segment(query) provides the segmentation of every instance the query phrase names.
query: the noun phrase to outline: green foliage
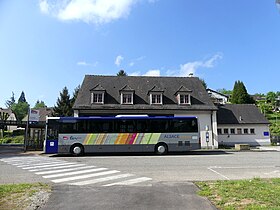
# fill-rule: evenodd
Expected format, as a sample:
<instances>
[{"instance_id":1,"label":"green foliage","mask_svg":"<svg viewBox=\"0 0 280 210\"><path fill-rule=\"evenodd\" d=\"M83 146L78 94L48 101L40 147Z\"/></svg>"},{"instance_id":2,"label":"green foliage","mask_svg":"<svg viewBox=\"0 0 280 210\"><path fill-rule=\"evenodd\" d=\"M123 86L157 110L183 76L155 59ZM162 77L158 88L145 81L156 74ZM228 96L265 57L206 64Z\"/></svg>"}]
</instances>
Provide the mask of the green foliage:
<instances>
[{"instance_id":1,"label":"green foliage","mask_svg":"<svg viewBox=\"0 0 280 210\"><path fill-rule=\"evenodd\" d=\"M61 93L60 91L60 96L57 100L57 102L55 106L54 107L54 111L53 115L56 116L72 116L73 114L71 102L70 95L69 95L67 87L64 87L62 91Z\"/></svg>"},{"instance_id":2,"label":"green foliage","mask_svg":"<svg viewBox=\"0 0 280 210\"><path fill-rule=\"evenodd\" d=\"M276 100L276 93L271 91L269 92L268 92L266 96L266 100L274 104Z\"/></svg>"},{"instance_id":3,"label":"green foliage","mask_svg":"<svg viewBox=\"0 0 280 210\"><path fill-rule=\"evenodd\" d=\"M24 135L20 135L22 136L17 136L11 137L13 136L7 137L3 137L5 138L0 139L0 144L24 144Z\"/></svg>"},{"instance_id":4,"label":"green foliage","mask_svg":"<svg viewBox=\"0 0 280 210\"><path fill-rule=\"evenodd\" d=\"M25 97L25 93L22 91L20 96L18 100L18 103L23 102L21 103L27 102Z\"/></svg>"},{"instance_id":5,"label":"green foliage","mask_svg":"<svg viewBox=\"0 0 280 210\"><path fill-rule=\"evenodd\" d=\"M8 99L5 104L7 108L10 108L15 102L14 92L12 92L12 95L9 101Z\"/></svg>"},{"instance_id":6,"label":"green foliage","mask_svg":"<svg viewBox=\"0 0 280 210\"><path fill-rule=\"evenodd\" d=\"M205 89L207 89L207 84L204 79L199 78L199 79L202 83Z\"/></svg>"},{"instance_id":7,"label":"green foliage","mask_svg":"<svg viewBox=\"0 0 280 210\"><path fill-rule=\"evenodd\" d=\"M234 85L234 86L231 99L231 103L236 104L253 104L254 102L254 101L250 95L248 93L244 84L240 81L236 81Z\"/></svg>"},{"instance_id":8,"label":"green foliage","mask_svg":"<svg viewBox=\"0 0 280 210\"><path fill-rule=\"evenodd\" d=\"M29 207L32 201L29 197L33 196L36 192L44 191L46 192L50 192L51 188L49 185L41 183L25 183L21 184L1 184L0 187L0 209L27 209L28 205Z\"/></svg>"},{"instance_id":9,"label":"green foliage","mask_svg":"<svg viewBox=\"0 0 280 210\"><path fill-rule=\"evenodd\" d=\"M80 89L80 84L79 86L75 88L73 95L73 97L71 99L71 107L73 107L77 97Z\"/></svg>"},{"instance_id":10,"label":"green foliage","mask_svg":"<svg viewBox=\"0 0 280 210\"><path fill-rule=\"evenodd\" d=\"M45 103L43 102L45 101L40 100L42 101L37 100L35 105L34 108L35 109L43 108L47 107Z\"/></svg>"},{"instance_id":11,"label":"green foliage","mask_svg":"<svg viewBox=\"0 0 280 210\"><path fill-rule=\"evenodd\" d=\"M197 184L201 190L198 194L202 196L206 196L220 209L279 209L280 203L280 178L272 179L265 179L255 178L251 180L220 181L208 182L198 182Z\"/></svg>"},{"instance_id":12,"label":"green foliage","mask_svg":"<svg viewBox=\"0 0 280 210\"><path fill-rule=\"evenodd\" d=\"M127 74L124 70L120 70L117 74L117 76L127 76Z\"/></svg>"},{"instance_id":13,"label":"green foliage","mask_svg":"<svg viewBox=\"0 0 280 210\"><path fill-rule=\"evenodd\" d=\"M5 112L0 112L0 119L1 121L5 121L9 118L9 114Z\"/></svg>"},{"instance_id":14,"label":"green foliage","mask_svg":"<svg viewBox=\"0 0 280 210\"><path fill-rule=\"evenodd\" d=\"M26 102L17 102L19 103L14 103L11 108L16 117L16 118L18 121L22 121L23 118L28 114L29 104Z\"/></svg>"},{"instance_id":15,"label":"green foliage","mask_svg":"<svg viewBox=\"0 0 280 210\"><path fill-rule=\"evenodd\" d=\"M262 101L258 101L257 104L257 105L259 108L262 114L267 115L265 114L271 113L271 105L267 103Z\"/></svg>"},{"instance_id":16,"label":"green foliage","mask_svg":"<svg viewBox=\"0 0 280 210\"><path fill-rule=\"evenodd\" d=\"M233 90L232 92L232 90L227 90L224 88L220 89L219 89L216 91L222 94L227 95L229 96L232 95Z\"/></svg>"}]
</instances>

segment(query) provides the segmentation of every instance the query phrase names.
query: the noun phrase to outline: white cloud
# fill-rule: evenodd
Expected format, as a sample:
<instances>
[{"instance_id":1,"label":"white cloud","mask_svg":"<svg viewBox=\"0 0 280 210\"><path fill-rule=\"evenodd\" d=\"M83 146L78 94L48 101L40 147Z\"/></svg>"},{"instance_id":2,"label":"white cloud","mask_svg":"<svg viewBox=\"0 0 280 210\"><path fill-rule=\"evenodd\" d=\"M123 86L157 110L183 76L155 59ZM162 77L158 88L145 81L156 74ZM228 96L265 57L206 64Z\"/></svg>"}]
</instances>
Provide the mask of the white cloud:
<instances>
[{"instance_id":1,"label":"white cloud","mask_svg":"<svg viewBox=\"0 0 280 210\"><path fill-rule=\"evenodd\" d=\"M118 55L115 60L115 64L118 66L120 66L122 61L123 61L124 58L120 55Z\"/></svg>"},{"instance_id":2,"label":"white cloud","mask_svg":"<svg viewBox=\"0 0 280 210\"><path fill-rule=\"evenodd\" d=\"M142 56L138 57L134 59L133 58L129 64L130 67L134 66L135 64L144 59L145 59L145 56Z\"/></svg>"},{"instance_id":3,"label":"white cloud","mask_svg":"<svg viewBox=\"0 0 280 210\"><path fill-rule=\"evenodd\" d=\"M134 62L130 62L129 65L131 67L135 65L135 63Z\"/></svg>"},{"instance_id":4,"label":"white cloud","mask_svg":"<svg viewBox=\"0 0 280 210\"><path fill-rule=\"evenodd\" d=\"M129 14L133 5L137 3L140 0L40 0L39 4L41 12L45 14L49 14L56 17L61 20L68 21L74 20L81 21L88 23L101 24L107 23L121 18L127 17Z\"/></svg>"},{"instance_id":5,"label":"white cloud","mask_svg":"<svg viewBox=\"0 0 280 210\"><path fill-rule=\"evenodd\" d=\"M49 13L49 5L46 0L42 0L39 2L39 6L42 13L47 14Z\"/></svg>"},{"instance_id":6,"label":"white cloud","mask_svg":"<svg viewBox=\"0 0 280 210\"><path fill-rule=\"evenodd\" d=\"M89 63L84 61L80 61L76 63L78 64L76 65L81 66L91 66L96 67L98 63L97 61L93 63Z\"/></svg>"},{"instance_id":7,"label":"white cloud","mask_svg":"<svg viewBox=\"0 0 280 210\"><path fill-rule=\"evenodd\" d=\"M180 67L179 71L178 71L176 76L187 76L191 73L195 75L198 68L213 68L216 61L223 58L222 54L221 53L217 53L209 59L205 61L198 61L190 62L183 64L180 65Z\"/></svg>"},{"instance_id":8,"label":"white cloud","mask_svg":"<svg viewBox=\"0 0 280 210\"><path fill-rule=\"evenodd\" d=\"M154 70L150 70L144 74L142 75L145 76L160 76L160 70L156 69Z\"/></svg>"},{"instance_id":9,"label":"white cloud","mask_svg":"<svg viewBox=\"0 0 280 210\"><path fill-rule=\"evenodd\" d=\"M131 76L140 76L141 75L139 71L138 72L134 72L128 75Z\"/></svg>"}]
</instances>

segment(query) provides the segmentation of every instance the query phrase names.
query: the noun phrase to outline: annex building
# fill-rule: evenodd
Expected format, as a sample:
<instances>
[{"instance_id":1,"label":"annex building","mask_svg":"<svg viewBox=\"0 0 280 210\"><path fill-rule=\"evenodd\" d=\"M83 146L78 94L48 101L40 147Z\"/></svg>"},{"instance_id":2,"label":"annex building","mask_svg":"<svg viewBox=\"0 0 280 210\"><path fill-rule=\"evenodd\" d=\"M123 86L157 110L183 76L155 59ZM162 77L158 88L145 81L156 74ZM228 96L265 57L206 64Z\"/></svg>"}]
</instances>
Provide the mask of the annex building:
<instances>
[{"instance_id":1,"label":"annex building","mask_svg":"<svg viewBox=\"0 0 280 210\"><path fill-rule=\"evenodd\" d=\"M201 147L204 148L208 147L217 149L220 136L226 127L219 127L219 122L217 119L218 106L215 105L198 77L157 77L135 76L108 76L86 75L84 79L74 105L74 116L105 116L128 115L170 116L195 116L198 118L201 142ZM263 133L263 131L259 131L257 127L253 127L256 134L258 132ZM240 127L236 126L236 133ZM267 124L266 124L265 130L267 131ZM252 130L252 126L247 128ZM206 135L209 136L206 141ZM229 129L234 127L228 126ZM262 126L260 129L265 129Z\"/></svg>"}]
</instances>

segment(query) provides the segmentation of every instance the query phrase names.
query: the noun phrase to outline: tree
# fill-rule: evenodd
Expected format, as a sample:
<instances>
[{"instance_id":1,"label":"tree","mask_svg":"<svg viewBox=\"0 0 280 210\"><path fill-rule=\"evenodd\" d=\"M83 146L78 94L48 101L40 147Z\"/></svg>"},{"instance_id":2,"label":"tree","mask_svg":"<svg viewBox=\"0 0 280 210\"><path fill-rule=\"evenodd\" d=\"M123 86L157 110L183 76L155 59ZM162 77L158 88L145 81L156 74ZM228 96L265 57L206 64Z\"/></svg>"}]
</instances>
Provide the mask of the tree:
<instances>
[{"instance_id":1,"label":"tree","mask_svg":"<svg viewBox=\"0 0 280 210\"><path fill-rule=\"evenodd\" d=\"M28 114L29 104L26 102L17 102L19 103L14 103L11 107L12 110L16 117L18 121L22 121L23 118Z\"/></svg>"},{"instance_id":2,"label":"tree","mask_svg":"<svg viewBox=\"0 0 280 210\"><path fill-rule=\"evenodd\" d=\"M35 109L43 108L47 107L45 103L43 102L45 101L40 100L42 101L37 100L35 105L34 108Z\"/></svg>"},{"instance_id":3,"label":"tree","mask_svg":"<svg viewBox=\"0 0 280 210\"><path fill-rule=\"evenodd\" d=\"M271 91L269 92L268 92L266 97L267 101L273 103L271 104L275 104L276 98L277 97L276 93L275 93Z\"/></svg>"},{"instance_id":4,"label":"tree","mask_svg":"<svg viewBox=\"0 0 280 210\"><path fill-rule=\"evenodd\" d=\"M73 96L71 99L71 107L73 108L75 102L78 95L78 93L80 89L80 85L78 86L74 89Z\"/></svg>"},{"instance_id":5,"label":"tree","mask_svg":"<svg viewBox=\"0 0 280 210\"><path fill-rule=\"evenodd\" d=\"M236 104L250 104L254 103L254 101L252 97L248 94L245 86L242 81L236 81L234 85L234 86L231 99L231 103Z\"/></svg>"},{"instance_id":6,"label":"tree","mask_svg":"<svg viewBox=\"0 0 280 210\"><path fill-rule=\"evenodd\" d=\"M120 70L117 74L117 76L127 76L127 74L124 70Z\"/></svg>"},{"instance_id":7,"label":"tree","mask_svg":"<svg viewBox=\"0 0 280 210\"><path fill-rule=\"evenodd\" d=\"M225 95L231 96L232 94L232 90L227 90L224 88L220 89L218 89L217 92L218 92Z\"/></svg>"},{"instance_id":8,"label":"tree","mask_svg":"<svg viewBox=\"0 0 280 210\"><path fill-rule=\"evenodd\" d=\"M207 89L207 84L204 79L199 78L199 79L202 83L205 89Z\"/></svg>"},{"instance_id":9,"label":"tree","mask_svg":"<svg viewBox=\"0 0 280 210\"><path fill-rule=\"evenodd\" d=\"M60 96L57 100L57 102L55 106L54 107L53 111L54 111L53 115L56 116L72 116L72 109L70 95L69 95L67 87L64 87L62 91L61 93L60 91Z\"/></svg>"},{"instance_id":10,"label":"tree","mask_svg":"<svg viewBox=\"0 0 280 210\"><path fill-rule=\"evenodd\" d=\"M11 107L15 102L14 92L12 92L12 95L9 101L8 99L5 104L7 108L11 108Z\"/></svg>"},{"instance_id":11,"label":"tree","mask_svg":"<svg viewBox=\"0 0 280 210\"><path fill-rule=\"evenodd\" d=\"M22 91L20 96L18 100L18 104L20 102L26 102L26 100L24 92Z\"/></svg>"},{"instance_id":12,"label":"tree","mask_svg":"<svg viewBox=\"0 0 280 210\"><path fill-rule=\"evenodd\" d=\"M0 119L1 121L5 121L9 118L9 114L5 112L0 112Z\"/></svg>"}]
</instances>

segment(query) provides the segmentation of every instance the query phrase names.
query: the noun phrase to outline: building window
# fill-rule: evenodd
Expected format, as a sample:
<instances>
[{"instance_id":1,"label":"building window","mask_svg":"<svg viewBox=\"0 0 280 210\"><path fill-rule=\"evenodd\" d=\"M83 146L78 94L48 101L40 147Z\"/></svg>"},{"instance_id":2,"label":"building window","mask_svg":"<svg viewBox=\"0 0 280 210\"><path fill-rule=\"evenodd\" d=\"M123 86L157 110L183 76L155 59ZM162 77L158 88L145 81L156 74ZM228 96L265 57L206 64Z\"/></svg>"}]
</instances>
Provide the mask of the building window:
<instances>
[{"instance_id":1,"label":"building window","mask_svg":"<svg viewBox=\"0 0 280 210\"><path fill-rule=\"evenodd\" d=\"M227 128L224 129L224 134L228 134L229 132Z\"/></svg>"},{"instance_id":2,"label":"building window","mask_svg":"<svg viewBox=\"0 0 280 210\"><path fill-rule=\"evenodd\" d=\"M190 104L190 95L186 94L188 95L183 94L179 94L179 104Z\"/></svg>"},{"instance_id":3,"label":"building window","mask_svg":"<svg viewBox=\"0 0 280 210\"><path fill-rule=\"evenodd\" d=\"M248 134L248 129L246 128L244 128L243 132L245 133L243 134Z\"/></svg>"},{"instance_id":4,"label":"building window","mask_svg":"<svg viewBox=\"0 0 280 210\"><path fill-rule=\"evenodd\" d=\"M133 94L129 93L130 94L124 93L126 94L122 93L122 104L133 104Z\"/></svg>"},{"instance_id":5,"label":"building window","mask_svg":"<svg viewBox=\"0 0 280 210\"><path fill-rule=\"evenodd\" d=\"M253 128L250 129L250 134L255 134L255 129Z\"/></svg>"},{"instance_id":6,"label":"building window","mask_svg":"<svg viewBox=\"0 0 280 210\"><path fill-rule=\"evenodd\" d=\"M230 131L231 134L235 134L235 129L233 128L231 128Z\"/></svg>"},{"instance_id":7,"label":"building window","mask_svg":"<svg viewBox=\"0 0 280 210\"><path fill-rule=\"evenodd\" d=\"M222 134L222 131L219 127L217 130L218 134Z\"/></svg>"},{"instance_id":8,"label":"building window","mask_svg":"<svg viewBox=\"0 0 280 210\"><path fill-rule=\"evenodd\" d=\"M242 129L241 128L237 128L237 134L242 134Z\"/></svg>"},{"instance_id":9,"label":"building window","mask_svg":"<svg viewBox=\"0 0 280 210\"><path fill-rule=\"evenodd\" d=\"M162 104L162 94L151 94L151 104Z\"/></svg>"},{"instance_id":10,"label":"building window","mask_svg":"<svg viewBox=\"0 0 280 210\"><path fill-rule=\"evenodd\" d=\"M102 103L103 105L104 101L104 93L92 93L92 103Z\"/></svg>"}]
</instances>

